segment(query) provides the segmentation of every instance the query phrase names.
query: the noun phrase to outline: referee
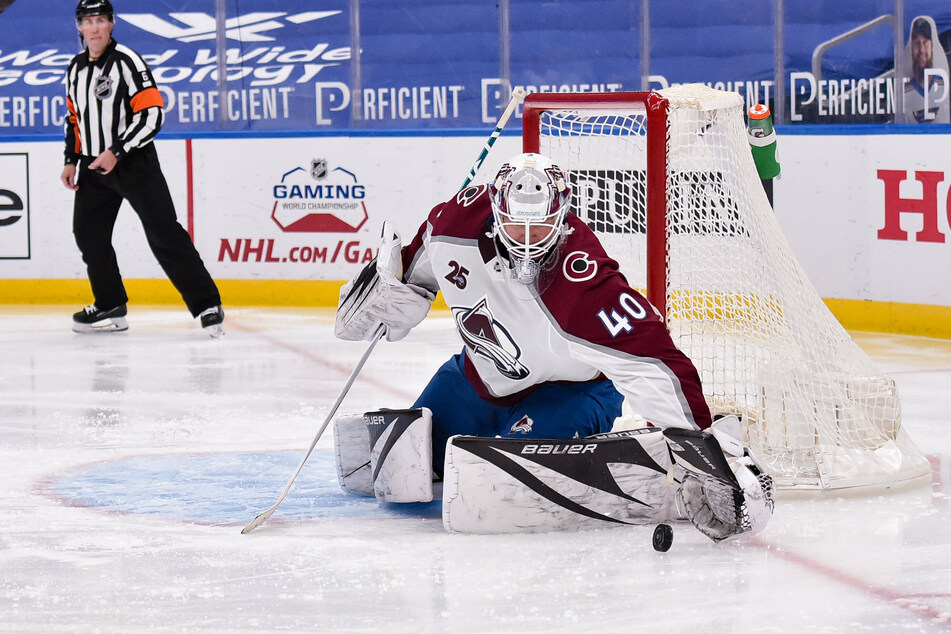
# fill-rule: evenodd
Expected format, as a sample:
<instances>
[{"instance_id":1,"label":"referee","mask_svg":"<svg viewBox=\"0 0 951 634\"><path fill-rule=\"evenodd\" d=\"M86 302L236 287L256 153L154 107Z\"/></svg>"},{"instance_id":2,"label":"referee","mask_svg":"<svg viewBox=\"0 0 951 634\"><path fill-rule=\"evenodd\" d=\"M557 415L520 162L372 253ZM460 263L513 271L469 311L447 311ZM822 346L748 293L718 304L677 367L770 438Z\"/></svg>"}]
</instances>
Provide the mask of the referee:
<instances>
[{"instance_id":1,"label":"referee","mask_svg":"<svg viewBox=\"0 0 951 634\"><path fill-rule=\"evenodd\" d=\"M67 74L67 104L69 112L66 128L65 165L60 178L65 186L74 191L73 232L87 270L95 303L73 315L74 332L114 332L127 330L127 296L112 244L113 230L122 201L127 199L141 220L150 249L194 317L200 318L202 327L214 337L222 334L223 313L219 292L185 229L179 224L168 187L161 170L153 140L164 122L163 100L146 63L135 51L112 40L115 13L109 0L79 0L75 13L77 28L87 48L70 62Z\"/></svg>"}]
</instances>

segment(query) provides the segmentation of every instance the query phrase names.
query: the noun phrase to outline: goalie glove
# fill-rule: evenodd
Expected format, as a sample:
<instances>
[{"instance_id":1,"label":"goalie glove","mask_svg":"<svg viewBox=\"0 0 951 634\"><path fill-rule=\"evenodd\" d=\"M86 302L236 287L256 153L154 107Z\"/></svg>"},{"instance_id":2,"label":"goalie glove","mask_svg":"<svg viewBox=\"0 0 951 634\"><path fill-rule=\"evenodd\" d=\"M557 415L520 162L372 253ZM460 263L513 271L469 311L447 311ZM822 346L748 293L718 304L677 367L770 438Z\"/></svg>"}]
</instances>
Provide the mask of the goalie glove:
<instances>
[{"instance_id":1,"label":"goalie glove","mask_svg":"<svg viewBox=\"0 0 951 634\"><path fill-rule=\"evenodd\" d=\"M411 329L420 323L428 313L435 295L423 287L402 283L401 258L401 238L390 222L386 220L383 227L383 240L377 257L365 266L356 277L341 288L336 316L335 334L338 338L351 341L370 340L381 324L385 326L387 340L396 341L405 337Z\"/></svg>"},{"instance_id":2,"label":"goalie glove","mask_svg":"<svg viewBox=\"0 0 951 634\"><path fill-rule=\"evenodd\" d=\"M709 430L702 432L674 429L664 431L674 460L685 472L679 495L686 515L696 528L716 542L743 534L755 534L764 528L772 515L774 507L772 478L762 471L739 439L742 433L741 423L736 416L730 415L715 421Z\"/></svg>"},{"instance_id":3,"label":"goalie glove","mask_svg":"<svg viewBox=\"0 0 951 634\"><path fill-rule=\"evenodd\" d=\"M772 515L774 506L771 477L761 472L750 456L731 460L731 465L734 469L739 489L720 479L687 472L680 490L681 499L688 518L698 530L716 542L744 534L755 534L763 529Z\"/></svg>"}]
</instances>

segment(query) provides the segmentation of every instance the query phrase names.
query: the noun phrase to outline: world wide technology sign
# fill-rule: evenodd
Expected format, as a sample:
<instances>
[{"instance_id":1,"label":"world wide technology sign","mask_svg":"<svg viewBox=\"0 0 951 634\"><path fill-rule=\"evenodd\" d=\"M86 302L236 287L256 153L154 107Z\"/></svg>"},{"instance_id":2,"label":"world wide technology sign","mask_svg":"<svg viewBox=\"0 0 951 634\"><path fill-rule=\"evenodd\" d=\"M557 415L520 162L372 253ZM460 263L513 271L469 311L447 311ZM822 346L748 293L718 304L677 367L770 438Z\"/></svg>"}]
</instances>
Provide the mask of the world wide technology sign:
<instances>
[{"instance_id":1,"label":"world wide technology sign","mask_svg":"<svg viewBox=\"0 0 951 634\"><path fill-rule=\"evenodd\" d=\"M642 75L648 75L651 89L676 83L699 82L743 94L749 104L774 100L774 27L770 2L753 7L730 0L691 0L693 19L685 23L681 3L652 3L651 68L641 68L641 3L613 0L598 2L598 11L585 11L586 2L510 2L510 39L506 48L501 45L497 4L478 0L407 2L361 0L357 16L347 0L245 0L228 2L224 24L226 74L219 78L218 25L213 2L113 0L117 11L114 38L143 54L162 90L167 112L166 131L190 134L229 131L284 132L355 130L483 128L495 121L506 104L501 60L506 54L511 84L535 92L607 92L642 89ZM896 104L905 92L889 75L893 70L892 0L875 0L817 15L793 2L786 15L788 122L886 123L895 120ZM81 48L73 18L76 0L0 0L0 137L59 133L65 117L64 79L69 61ZM950 101L946 43L951 27L951 9L945 0L904 0L907 23L922 13L931 19L935 58L928 75L924 119L933 111L943 116ZM882 23L856 39L824 51L821 68L813 68L814 53L830 39L877 20ZM901 30L910 41L910 25Z\"/></svg>"}]
</instances>

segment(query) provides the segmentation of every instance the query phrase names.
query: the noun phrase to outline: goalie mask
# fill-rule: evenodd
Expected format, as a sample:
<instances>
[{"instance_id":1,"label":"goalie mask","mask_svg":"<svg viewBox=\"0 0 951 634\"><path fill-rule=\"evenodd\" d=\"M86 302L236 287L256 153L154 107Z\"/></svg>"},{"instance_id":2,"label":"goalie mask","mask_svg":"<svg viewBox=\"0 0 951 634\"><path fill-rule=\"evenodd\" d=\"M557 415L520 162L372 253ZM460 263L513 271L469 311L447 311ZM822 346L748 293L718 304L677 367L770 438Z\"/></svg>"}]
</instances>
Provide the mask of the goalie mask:
<instances>
[{"instance_id":1,"label":"goalie mask","mask_svg":"<svg viewBox=\"0 0 951 634\"><path fill-rule=\"evenodd\" d=\"M537 284L539 273L556 250L566 230L565 219L571 194L563 171L543 155L526 153L513 157L503 165L490 188L496 242L504 259L511 265L513 277L523 284Z\"/></svg>"}]
</instances>

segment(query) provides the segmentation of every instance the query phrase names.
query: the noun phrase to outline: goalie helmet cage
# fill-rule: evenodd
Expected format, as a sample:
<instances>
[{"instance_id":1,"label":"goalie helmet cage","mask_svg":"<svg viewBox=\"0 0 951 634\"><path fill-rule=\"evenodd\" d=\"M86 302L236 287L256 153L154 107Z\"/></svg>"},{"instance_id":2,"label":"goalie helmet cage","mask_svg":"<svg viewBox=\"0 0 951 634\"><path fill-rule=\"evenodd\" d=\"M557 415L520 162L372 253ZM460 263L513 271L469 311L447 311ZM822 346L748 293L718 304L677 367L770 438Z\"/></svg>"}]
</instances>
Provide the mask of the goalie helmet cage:
<instances>
[{"instance_id":1,"label":"goalie helmet cage","mask_svg":"<svg viewBox=\"0 0 951 634\"><path fill-rule=\"evenodd\" d=\"M743 416L745 440L780 488L813 490L890 485L930 477L930 465L901 427L900 401L894 381L879 371L828 310L798 263L774 215L757 174L746 135L742 96L701 85L684 85L657 92L531 94L523 107L523 151L544 153L567 172L573 191L572 210L594 229L633 287L641 289L664 316L675 343L692 359L700 372L705 395L713 413L735 413ZM614 328L625 328L624 317L617 315Z\"/></svg>"}]
</instances>

